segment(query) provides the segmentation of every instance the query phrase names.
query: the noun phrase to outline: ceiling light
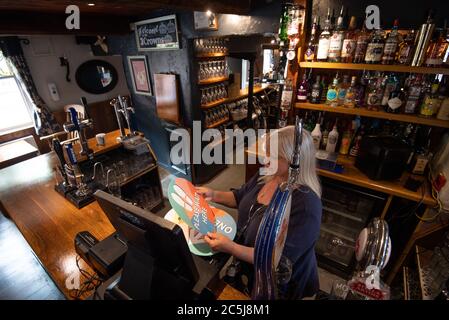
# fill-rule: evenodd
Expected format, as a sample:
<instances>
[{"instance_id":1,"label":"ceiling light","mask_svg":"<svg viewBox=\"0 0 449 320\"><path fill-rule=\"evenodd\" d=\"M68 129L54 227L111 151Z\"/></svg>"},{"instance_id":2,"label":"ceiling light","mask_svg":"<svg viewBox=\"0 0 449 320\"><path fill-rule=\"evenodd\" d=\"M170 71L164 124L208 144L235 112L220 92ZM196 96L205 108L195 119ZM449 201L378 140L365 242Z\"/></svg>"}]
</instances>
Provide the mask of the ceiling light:
<instances>
[{"instance_id":1,"label":"ceiling light","mask_svg":"<svg viewBox=\"0 0 449 320\"><path fill-rule=\"evenodd\" d=\"M91 6L95 6L95 3L88 3L87 5L93 7Z\"/></svg>"},{"instance_id":2,"label":"ceiling light","mask_svg":"<svg viewBox=\"0 0 449 320\"><path fill-rule=\"evenodd\" d=\"M206 13L207 16L211 16L212 12L209 10L207 10Z\"/></svg>"}]
</instances>

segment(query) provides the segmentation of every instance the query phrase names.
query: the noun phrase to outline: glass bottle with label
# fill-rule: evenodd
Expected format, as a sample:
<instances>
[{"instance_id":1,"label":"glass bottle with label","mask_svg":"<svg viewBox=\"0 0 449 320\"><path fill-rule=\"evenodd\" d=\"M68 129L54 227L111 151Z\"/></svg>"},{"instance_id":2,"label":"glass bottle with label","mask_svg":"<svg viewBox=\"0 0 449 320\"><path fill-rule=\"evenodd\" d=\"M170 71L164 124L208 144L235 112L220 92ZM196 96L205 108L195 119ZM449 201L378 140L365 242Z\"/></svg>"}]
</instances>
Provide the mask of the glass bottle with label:
<instances>
[{"instance_id":1,"label":"glass bottle with label","mask_svg":"<svg viewBox=\"0 0 449 320\"><path fill-rule=\"evenodd\" d=\"M320 35L318 46L317 55L317 60L320 61L327 61L328 57L330 41L330 8L328 8L328 12L326 20L325 19L324 29Z\"/></svg>"},{"instance_id":2,"label":"glass bottle with label","mask_svg":"<svg viewBox=\"0 0 449 320\"><path fill-rule=\"evenodd\" d=\"M385 82L384 87L385 87L381 103L382 107L386 107L390 98L390 94L398 87L399 83L398 79L397 78L394 74L389 74L391 75L384 77Z\"/></svg>"},{"instance_id":3,"label":"glass bottle with label","mask_svg":"<svg viewBox=\"0 0 449 320\"><path fill-rule=\"evenodd\" d=\"M412 30L412 31L408 33L401 43L399 45L397 59L397 63L406 65L410 64L413 55L414 43L416 34L415 30Z\"/></svg>"},{"instance_id":4,"label":"glass bottle with label","mask_svg":"<svg viewBox=\"0 0 449 320\"><path fill-rule=\"evenodd\" d=\"M320 128L320 124L319 120L318 120L313 131L312 130L311 135L313 140L313 144L314 144L316 150L319 150L322 136L322 133Z\"/></svg>"},{"instance_id":5,"label":"glass bottle with label","mask_svg":"<svg viewBox=\"0 0 449 320\"><path fill-rule=\"evenodd\" d=\"M343 26L343 6L342 6L339 17L338 16L337 25L330 39L328 57L328 61L331 62L340 62L341 58L341 54L344 37L345 31L344 33Z\"/></svg>"},{"instance_id":6,"label":"glass bottle with label","mask_svg":"<svg viewBox=\"0 0 449 320\"><path fill-rule=\"evenodd\" d=\"M412 114L416 113L416 111L419 101L421 94L421 82L422 76L418 75L415 80L411 83L408 89L406 101L404 108L404 113L408 114Z\"/></svg>"},{"instance_id":7,"label":"glass bottle with label","mask_svg":"<svg viewBox=\"0 0 449 320\"><path fill-rule=\"evenodd\" d=\"M446 38L446 31L444 27L440 32L436 34L438 36L430 44L427 51L425 65L429 67L437 67L442 65L449 44Z\"/></svg>"},{"instance_id":8,"label":"glass bottle with label","mask_svg":"<svg viewBox=\"0 0 449 320\"><path fill-rule=\"evenodd\" d=\"M438 82L434 82L431 87L431 89L430 93L427 93L424 98L420 108L420 116L427 117L431 117L436 114L437 114L439 109L442 102L440 98L439 99L438 90L439 84Z\"/></svg>"},{"instance_id":9,"label":"glass bottle with label","mask_svg":"<svg viewBox=\"0 0 449 320\"><path fill-rule=\"evenodd\" d=\"M325 75L323 75L321 81L321 94L320 101L324 101L324 103L327 99L327 95L328 83L327 79Z\"/></svg>"},{"instance_id":10,"label":"glass bottle with label","mask_svg":"<svg viewBox=\"0 0 449 320\"><path fill-rule=\"evenodd\" d=\"M395 90L391 92L389 98L387 102L386 111L392 113L400 113L404 104L405 100L405 95L404 88L397 86Z\"/></svg>"},{"instance_id":11,"label":"glass bottle with label","mask_svg":"<svg viewBox=\"0 0 449 320\"><path fill-rule=\"evenodd\" d=\"M329 129L328 131L327 125L326 125L322 135L322 138L321 149L326 150L329 134Z\"/></svg>"},{"instance_id":12,"label":"glass bottle with label","mask_svg":"<svg viewBox=\"0 0 449 320\"><path fill-rule=\"evenodd\" d=\"M383 33L381 29L375 31L373 36L370 42L368 43L365 56L365 63L370 63L374 64L379 63L381 62L384 46Z\"/></svg>"},{"instance_id":13,"label":"glass bottle with label","mask_svg":"<svg viewBox=\"0 0 449 320\"><path fill-rule=\"evenodd\" d=\"M352 16L349 25L348 30L345 37L343 41L341 55L341 62L346 63L352 63L354 59L355 49L356 49L357 37L356 26L357 22L355 16Z\"/></svg>"},{"instance_id":14,"label":"glass bottle with label","mask_svg":"<svg viewBox=\"0 0 449 320\"><path fill-rule=\"evenodd\" d=\"M357 88L356 101L355 99L356 106L360 107L365 105L366 103L366 94L370 78L370 74L369 72L364 70L360 80L360 84Z\"/></svg>"},{"instance_id":15,"label":"glass bottle with label","mask_svg":"<svg viewBox=\"0 0 449 320\"><path fill-rule=\"evenodd\" d=\"M332 84L328 87L326 98L326 104L332 106L332 107L336 107L338 104L338 80L337 75L333 80Z\"/></svg>"},{"instance_id":16,"label":"glass bottle with label","mask_svg":"<svg viewBox=\"0 0 449 320\"><path fill-rule=\"evenodd\" d=\"M317 51L317 41L316 37L317 33L317 16L314 16L312 27L310 39L307 45L307 47L304 54L304 60L307 62L311 62L315 60Z\"/></svg>"},{"instance_id":17,"label":"glass bottle with label","mask_svg":"<svg viewBox=\"0 0 449 320\"><path fill-rule=\"evenodd\" d=\"M310 101L311 103L318 104L321 102L321 93L322 89L320 81L320 77L318 74L316 77L316 80L312 87Z\"/></svg>"},{"instance_id":18,"label":"glass bottle with label","mask_svg":"<svg viewBox=\"0 0 449 320\"><path fill-rule=\"evenodd\" d=\"M284 6L281 18L279 29L279 39L284 42L288 40L287 27L288 29L289 19L289 13L288 6Z\"/></svg>"},{"instance_id":19,"label":"glass bottle with label","mask_svg":"<svg viewBox=\"0 0 449 320\"><path fill-rule=\"evenodd\" d=\"M331 132L329 133L327 142L326 147L326 151L330 153L331 153L335 152L337 143L338 141L339 134L337 128L337 121L336 121Z\"/></svg>"},{"instance_id":20,"label":"glass bottle with label","mask_svg":"<svg viewBox=\"0 0 449 320\"><path fill-rule=\"evenodd\" d=\"M353 62L356 63L363 63L364 61L366 51L369 40L370 35L365 26L365 22L364 21L361 31L357 34L356 41L356 47L354 55L354 59Z\"/></svg>"},{"instance_id":21,"label":"glass bottle with label","mask_svg":"<svg viewBox=\"0 0 449 320\"><path fill-rule=\"evenodd\" d=\"M351 82L350 86L347 91L346 94L344 101L344 106L350 108L354 108L356 105L356 97L357 93L356 80L356 76L354 76L351 78Z\"/></svg>"},{"instance_id":22,"label":"glass bottle with label","mask_svg":"<svg viewBox=\"0 0 449 320\"><path fill-rule=\"evenodd\" d=\"M383 80L381 77L374 77L371 82L369 86L368 91L366 102L367 109L370 110L374 111L378 111L380 106L383 92L382 88L382 84Z\"/></svg>"},{"instance_id":23,"label":"glass bottle with label","mask_svg":"<svg viewBox=\"0 0 449 320\"><path fill-rule=\"evenodd\" d=\"M395 60L399 42L399 41L398 27L399 23L397 18L394 22L392 30L389 34L385 42L381 63L384 64L392 64Z\"/></svg>"},{"instance_id":24,"label":"glass bottle with label","mask_svg":"<svg viewBox=\"0 0 449 320\"><path fill-rule=\"evenodd\" d=\"M297 102L306 102L307 100L307 95L308 87L307 76L305 72L303 75L302 81L299 83L297 91Z\"/></svg>"},{"instance_id":25,"label":"glass bottle with label","mask_svg":"<svg viewBox=\"0 0 449 320\"><path fill-rule=\"evenodd\" d=\"M348 75L344 75L343 77L343 81L339 84L338 91L338 95L337 102L338 106L342 106L344 103L347 91L350 86L349 80L349 76Z\"/></svg>"},{"instance_id":26,"label":"glass bottle with label","mask_svg":"<svg viewBox=\"0 0 449 320\"><path fill-rule=\"evenodd\" d=\"M351 133L348 127L343 133L340 145L339 153L343 155L347 155L349 152L350 145L351 139Z\"/></svg>"}]
</instances>

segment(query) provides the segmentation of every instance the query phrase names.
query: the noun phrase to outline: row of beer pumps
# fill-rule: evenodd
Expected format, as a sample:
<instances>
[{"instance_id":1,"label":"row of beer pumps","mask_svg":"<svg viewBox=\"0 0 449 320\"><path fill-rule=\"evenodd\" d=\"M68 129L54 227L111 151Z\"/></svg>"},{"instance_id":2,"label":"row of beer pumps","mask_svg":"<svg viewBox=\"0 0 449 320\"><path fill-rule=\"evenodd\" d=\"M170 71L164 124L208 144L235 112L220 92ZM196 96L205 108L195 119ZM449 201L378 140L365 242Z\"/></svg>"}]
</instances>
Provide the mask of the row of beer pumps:
<instances>
[{"instance_id":1,"label":"row of beer pumps","mask_svg":"<svg viewBox=\"0 0 449 320\"><path fill-rule=\"evenodd\" d=\"M80 120L77 110L72 107L68 109L69 117L69 121L63 124L64 131L57 132L40 138L42 140L51 140L51 147L59 159L58 170L64 180L55 186L56 190L67 198L79 208L93 201L92 193L95 191L89 187L89 183L80 168L74 148L74 143L79 142L80 148L79 155L87 157L88 160L93 160L94 156L93 150L89 148L85 130L93 127L93 121L90 117L89 113L89 109L86 98L82 96L81 101L84 111L84 118ZM136 137L142 138L132 129L131 122L131 113L134 113L134 109L130 106L128 98L119 95L117 98L112 99L110 103L113 107L116 115L120 133L120 137L116 138L125 145L128 140L136 144ZM74 133L74 137L61 141L59 137L70 133ZM129 133L126 133L122 119L124 118L129 129ZM103 165L99 162L94 164L94 168Z\"/></svg>"}]
</instances>

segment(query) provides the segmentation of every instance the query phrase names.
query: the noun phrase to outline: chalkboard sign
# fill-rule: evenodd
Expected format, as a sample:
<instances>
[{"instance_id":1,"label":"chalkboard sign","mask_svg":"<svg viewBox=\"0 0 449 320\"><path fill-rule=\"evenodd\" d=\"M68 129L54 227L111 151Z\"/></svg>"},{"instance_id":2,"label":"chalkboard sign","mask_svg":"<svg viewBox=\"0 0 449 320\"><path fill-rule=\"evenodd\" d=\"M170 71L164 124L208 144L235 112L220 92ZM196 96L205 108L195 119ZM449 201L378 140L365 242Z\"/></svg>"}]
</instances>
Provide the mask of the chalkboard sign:
<instances>
[{"instance_id":1,"label":"chalkboard sign","mask_svg":"<svg viewBox=\"0 0 449 320\"><path fill-rule=\"evenodd\" d=\"M137 45L139 51L165 50L174 49L179 49L179 41L178 37L176 15L170 15L157 18L140 21L135 23L135 30Z\"/></svg>"}]
</instances>

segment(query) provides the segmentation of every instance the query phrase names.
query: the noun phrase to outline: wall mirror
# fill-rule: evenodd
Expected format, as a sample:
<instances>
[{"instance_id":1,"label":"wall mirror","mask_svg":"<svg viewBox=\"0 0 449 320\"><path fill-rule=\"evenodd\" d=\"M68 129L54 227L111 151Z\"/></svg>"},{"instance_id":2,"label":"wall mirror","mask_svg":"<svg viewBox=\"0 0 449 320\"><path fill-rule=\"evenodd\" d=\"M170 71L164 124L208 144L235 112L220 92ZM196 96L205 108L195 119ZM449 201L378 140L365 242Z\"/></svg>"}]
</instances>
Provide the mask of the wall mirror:
<instances>
[{"instance_id":1,"label":"wall mirror","mask_svg":"<svg viewBox=\"0 0 449 320\"><path fill-rule=\"evenodd\" d=\"M113 90L116 85L118 81L118 74L114 66L108 62L101 60L89 60L80 65L76 71L75 77L78 85L81 89L89 93L94 94L103 94Z\"/></svg>"}]
</instances>

